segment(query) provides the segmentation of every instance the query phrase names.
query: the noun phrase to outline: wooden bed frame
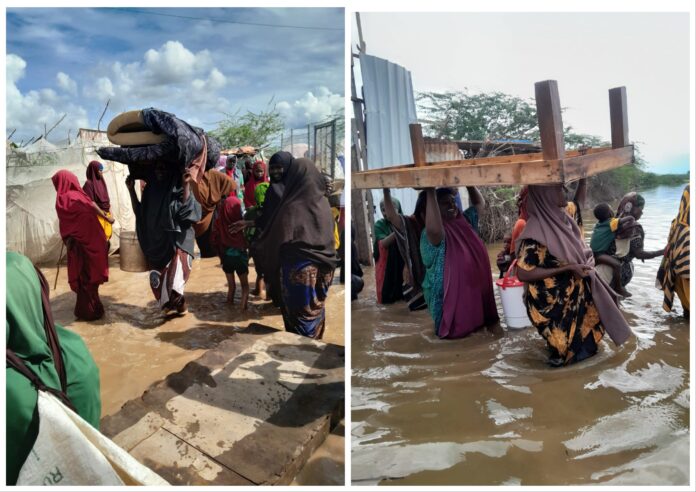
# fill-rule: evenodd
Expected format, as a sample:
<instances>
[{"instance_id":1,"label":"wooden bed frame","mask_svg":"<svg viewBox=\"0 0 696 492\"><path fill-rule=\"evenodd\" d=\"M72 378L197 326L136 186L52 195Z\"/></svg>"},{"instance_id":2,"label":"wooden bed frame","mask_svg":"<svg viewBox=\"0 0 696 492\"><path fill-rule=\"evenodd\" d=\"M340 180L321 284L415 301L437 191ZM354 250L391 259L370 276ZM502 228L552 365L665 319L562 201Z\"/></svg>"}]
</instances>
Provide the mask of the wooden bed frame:
<instances>
[{"instance_id":1,"label":"wooden bed frame","mask_svg":"<svg viewBox=\"0 0 696 492\"><path fill-rule=\"evenodd\" d=\"M634 162L634 148L628 142L628 130L625 87L614 88L609 90L612 147L602 147L565 151L560 103L557 83L554 79L535 83L535 93L542 152L507 156L434 162L426 162L425 146L421 125L410 124L410 135L415 164L387 167L359 172L351 172L352 189L386 188L410 188L453 186L493 186L504 185L566 183L616 168Z\"/></svg>"}]
</instances>

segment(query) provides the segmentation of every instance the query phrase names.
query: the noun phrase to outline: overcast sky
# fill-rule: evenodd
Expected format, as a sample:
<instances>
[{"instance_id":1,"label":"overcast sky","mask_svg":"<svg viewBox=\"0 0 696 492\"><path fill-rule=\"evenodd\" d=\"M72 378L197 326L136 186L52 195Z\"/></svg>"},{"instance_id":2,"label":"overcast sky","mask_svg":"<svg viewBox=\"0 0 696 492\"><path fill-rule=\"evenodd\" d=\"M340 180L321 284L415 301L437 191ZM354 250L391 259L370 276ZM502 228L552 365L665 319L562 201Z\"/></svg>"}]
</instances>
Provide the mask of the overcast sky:
<instances>
[{"instance_id":1,"label":"overcast sky","mask_svg":"<svg viewBox=\"0 0 696 492\"><path fill-rule=\"evenodd\" d=\"M610 141L608 88L624 85L627 89L630 140L638 143L651 169L657 172L686 172L689 168L689 14L667 13L365 13L360 15L367 53L398 63L411 71L415 91L469 90L473 92L499 91L525 98L533 98L535 82L551 78L558 81L561 104L568 109L564 113L564 125L571 125L577 132L597 135ZM357 41L357 31L353 17L353 39Z\"/></svg>"},{"instance_id":2,"label":"overcast sky","mask_svg":"<svg viewBox=\"0 0 696 492\"><path fill-rule=\"evenodd\" d=\"M67 119L48 137L58 141L67 138L67 129L94 128L109 97L112 103L100 126L103 130L114 115L122 111L152 106L171 112L195 125L211 130L228 113L265 110L272 97L288 125L296 128L323 119L344 106L344 9L261 9L249 8L165 9L84 9L80 8L44 9L7 9L7 131L17 130L12 140L27 139L43 132L45 122L49 127L67 112ZM222 21L289 26L283 27L227 23ZM188 20L152 12L197 18Z\"/></svg>"}]
</instances>

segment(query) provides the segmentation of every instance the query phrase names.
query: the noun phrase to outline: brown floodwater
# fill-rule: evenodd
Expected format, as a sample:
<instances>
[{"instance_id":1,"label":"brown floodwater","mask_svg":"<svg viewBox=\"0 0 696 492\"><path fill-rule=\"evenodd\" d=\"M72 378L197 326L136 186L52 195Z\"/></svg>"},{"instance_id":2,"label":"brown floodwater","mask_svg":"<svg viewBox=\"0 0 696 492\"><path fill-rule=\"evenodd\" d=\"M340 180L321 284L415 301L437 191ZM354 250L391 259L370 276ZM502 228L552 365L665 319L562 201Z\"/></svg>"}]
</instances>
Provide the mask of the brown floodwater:
<instances>
[{"instance_id":1,"label":"brown floodwater","mask_svg":"<svg viewBox=\"0 0 696 492\"><path fill-rule=\"evenodd\" d=\"M117 256L110 259L109 282L100 287L100 296L106 312L104 319L92 322L76 321L73 314L75 295L69 289L65 264L60 267L57 289L51 291L51 305L56 322L82 336L99 368L101 385L102 417L115 413L129 400L140 397L150 385L181 369L186 365L251 323L257 323L282 330L284 325L280 311L269 302L250 295L249 311L243 313L239 307L240 288L238 283L235 305L226 304L226 278L216 258L194 260L191 274L185 293L190 313L183 317L165 317L157 306L149 286L148 273L130 273L119 270L119 260ZM323 342L344 345L344 286L339 284L337 273L335 284L330 287L326 307L328 313ZM303 483L330 484L337 480L343 481L343 466L339 477L334 469L319 468L313 473L305 472ZM324 459L342 464L344 460L343 448L337 455L335 441L344 437L334 435L332 441L318 451ZM41 268L52 288L56 277L56 267ZM249 275L252 285L255 278L255 270L251 266Z\"/></svg>"},{"instance_id":2,"label":"brown floodwater","mask_svg":"<svg viewBox=\"0 0 696 492\"><path fill-rule=\"evenodd\" d=\"M548 367L546 344L534 328L507 329L496 290L502 324L458 340L439 340L427 311L410 313L403 303L387 306L376 305L373 268L365 269L366 286L358 301L352 302L352 484L415 485L568 485L579 484L688 485L689 476L689 361L690 329L677 299L673 313L662 311L662 291L655 289L655 275L661 259L634 261L635 275L627 289L634 295L620 305L636 336L618 349L606 336L598 355L574 365L556 369ZM641 222L646 232L646 251L664 247L672 218L677 214L682 187L659 188L645 192L646 204ZM493 269L500 243L487 246ZM593 224L588 213L584 230L589 241Z\"/></svg>"}]
</instances>

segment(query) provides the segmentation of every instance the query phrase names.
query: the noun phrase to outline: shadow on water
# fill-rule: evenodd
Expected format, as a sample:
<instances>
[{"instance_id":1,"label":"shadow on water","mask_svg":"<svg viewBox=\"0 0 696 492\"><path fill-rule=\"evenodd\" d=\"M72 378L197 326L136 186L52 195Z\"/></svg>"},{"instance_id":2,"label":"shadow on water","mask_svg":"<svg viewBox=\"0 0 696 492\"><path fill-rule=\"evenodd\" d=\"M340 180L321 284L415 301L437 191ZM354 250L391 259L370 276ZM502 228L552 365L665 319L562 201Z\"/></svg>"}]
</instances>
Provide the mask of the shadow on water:
<instances>
[{"instance_id":1,"label":"shadow on water","mask_svg":"<svg viewBox=\"0 0 696 492\"><path fill-rule=\"evenodd\" d=\"M689 475L689 325L677 300L673 314L662 311L662 292L654 287L660 259L635 262L635 277L627 289L634 294L620 306L636 336L619 348L606 337L597 355L573 366L552 369L545 363L548 354L545 343L534 328L511 330L503 323L499 332L479 331L461 340L437 340L428 312L409 313L403 303L387 306L376 305L373 269L365 269L366 286L359 300L352 303L352 475L354 484L433 485L526 485L621 484L626 485L687 484ZM682 186L645 191L646 206L641 221L646 233L645 250L664 248L671 221L677 212ZM588 241L594 226L590 211L584 223ZM492 266L502 245L488 245Z\"/></svg>"}]
</instances>

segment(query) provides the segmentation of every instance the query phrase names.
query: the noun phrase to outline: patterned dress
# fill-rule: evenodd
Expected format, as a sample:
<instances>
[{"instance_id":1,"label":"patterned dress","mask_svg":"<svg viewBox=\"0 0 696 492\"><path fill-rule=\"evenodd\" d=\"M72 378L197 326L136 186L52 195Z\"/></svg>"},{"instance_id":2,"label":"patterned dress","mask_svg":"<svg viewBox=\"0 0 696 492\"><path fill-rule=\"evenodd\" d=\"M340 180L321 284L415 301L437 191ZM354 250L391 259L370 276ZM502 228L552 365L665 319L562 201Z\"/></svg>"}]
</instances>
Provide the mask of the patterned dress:
<instances>
[{"instance_id":1,"label":"patterned dress","mask_svg":"<svg viewBox=\"0 0 696 492\"><path fill-rule=\"evenodd\" d=\"M321 266L307 260L294 261L289 259L284 259L281 264L282 310L286 330L300 335L317 339L322 339L325 326L325 304L330 286L333 280L334 269Z\"/></svg>"},{"instance_id":2,"label":"patterned dress","mask_svg":"<svg viewBox=\"0 0 696 492\"><path fill-rule=\"evenodd\" d=\"M599 314L592 299L589 281L585 279L580 279L571 272L564 272L559 275L528 283L525 288L524 299L529 317L541 336L547 341L550 352L549 363L553 365L563 365L582 360L595 354L605 331L600 321ZM529 272L537 267L550 269L562 266L558 259L551 255L545 246L532 239L525 239L521 244L518 257L518 267Z\"/></svg>"}]
</instances>

